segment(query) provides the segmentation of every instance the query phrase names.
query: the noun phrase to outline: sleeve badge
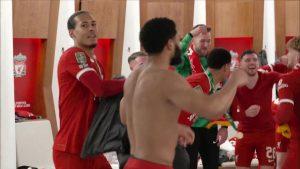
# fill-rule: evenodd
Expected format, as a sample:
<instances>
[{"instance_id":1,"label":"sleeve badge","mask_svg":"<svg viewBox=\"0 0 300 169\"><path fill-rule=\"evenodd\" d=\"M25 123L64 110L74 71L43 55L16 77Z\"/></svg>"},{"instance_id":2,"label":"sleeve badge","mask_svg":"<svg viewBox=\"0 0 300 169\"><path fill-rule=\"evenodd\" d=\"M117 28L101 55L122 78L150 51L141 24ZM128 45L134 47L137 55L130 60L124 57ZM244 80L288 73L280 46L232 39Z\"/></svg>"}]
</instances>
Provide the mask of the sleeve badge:
<instances>
[{"instance_id":1,"label":"sleeve badge","mask_svg":"<svg viewBox=\"0 0 300 169\"><path fill-rule=\"evenodd\" d=\"M87 60L86 56L84 52L76 52L75 55L76 60L79 65L79 67L80 69L88 67Z\"/></svg>"}]
</instances>

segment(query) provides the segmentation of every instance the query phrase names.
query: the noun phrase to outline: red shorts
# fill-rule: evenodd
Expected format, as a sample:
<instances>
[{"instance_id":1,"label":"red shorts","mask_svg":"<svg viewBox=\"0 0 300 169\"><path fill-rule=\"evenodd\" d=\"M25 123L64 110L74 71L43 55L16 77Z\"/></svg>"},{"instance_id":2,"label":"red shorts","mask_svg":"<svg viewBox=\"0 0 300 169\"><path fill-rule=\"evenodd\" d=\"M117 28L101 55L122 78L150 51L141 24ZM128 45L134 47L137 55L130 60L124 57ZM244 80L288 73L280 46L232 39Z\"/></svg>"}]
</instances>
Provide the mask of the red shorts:
<instances>
[{"instance_id":1,"label":"red shorts","mask_svg":"<svg viewBox=\"0 0 300 169\"><path fill-rule=\"evenodd\" d=\"M265 132L257 133L259 132L249 133L243 133L243 138L239 139L237 139L236 144L235 150L236 162L236 166L245 167L250 167L251 163L252 160L254 156L254 152L256 151L257 157L261 166L274 166L275 156L275 131L267 131L269 132Z\"/></svg>"},{"instance_id":2,"label":"red shorts","mask_svg":"<svg viewBox=\"0 0 300 169\"><path fill-rule=\"evenodd\" d=\"M80 158L80 154L72 154L65 152L54 150L53 151L53 159L55 166L56 169L112 169L110 165L106 159L103 155L99 155L94 157L89 157L85 159Z\"/></svg>"},{"instance_id":3,"label":"red shorts","mask_svg":"<svg viewBox=\"0 0 300 169\"><path fill-rule=\"evenodd\" d=\"M295 139L293 140L291 140L289 145L288 147L287 156L282 168L283 169L299 169L300 167L300 163L299 158L300 160L300 154L299 150L300 150L299 140Z\"/></svg>"},{"instance_id":4,"label":"red shorts","mask_svg":"<svg viewBox=\"0 0 300 169\"><path fill-rule=\"evenodd\" d=\"M170 166L168 166L155 163L139 159L138 159L131 157L130 157L127 162L124 168L125 169L174 169Z\"/></svg>"},{"instance_id":5,"label":"red shorts","mask_svg":"<svg viewBox=\"0 0 300 169\"><path fill-rule=\"evenodd\" d=\"M275 136L276 144L276 152L287 152L288 144L289 146L290 139L289 139L285 137L281 134L279 133L274 134L277 136Z\"/></svg>"}]
</instances>

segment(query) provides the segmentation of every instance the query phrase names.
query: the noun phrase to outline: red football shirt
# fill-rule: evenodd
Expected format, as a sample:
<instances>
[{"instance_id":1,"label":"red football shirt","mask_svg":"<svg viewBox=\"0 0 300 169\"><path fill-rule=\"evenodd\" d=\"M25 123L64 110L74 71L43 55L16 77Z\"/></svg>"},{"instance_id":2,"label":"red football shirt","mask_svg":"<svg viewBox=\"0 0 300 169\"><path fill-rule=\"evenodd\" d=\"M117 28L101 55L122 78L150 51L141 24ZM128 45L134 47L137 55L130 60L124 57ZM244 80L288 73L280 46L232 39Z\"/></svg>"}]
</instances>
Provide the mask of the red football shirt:
<instances>
[{"instance_id":1,"label":"red football shirt","mask_svg":"<svg viewBox=\"0 0 300 169\"><path fill-rule=\"evenodd\" d=\"M274 120L272 116L271 103L272 105L272 88L274 84L279 80L280 74L275 72L271 72L267 73L258 72L259 77L257 82L253 89L250 89L246 86L238 88L237 92L232 105L232 114L233 118L239 122L238 130L244 132L258 132L271 130L275 130L275 125ZM251 105L260 105L260 111L258 115L254 117L246 117L245 112Z\"/></svg>"},{"instance_id":2,"label":"red football shirt","mask_svg":"<svg viewBox=\"0 0 300 169\"><path fill-rule=\"evenodd\" d=\"M186 79L190 85L194 88L197 86L204 92L202 93L208 94L212 89L211 90L211 85L207 75L204 73L195 73L197 74L192 74L192 75L187 77ZM184 111L182 111L179 116L178 122L179 124L183 124L189 126L191 126L195 121L198 117L196 114L192 114L188 112Z\"/></svg>"},{"instance_id":3,"label":"red football shirt","mask_svg":"<svg viewBox=\"0 0 300 169\"><path fill-rule=\"evenodd\" d=\"M80 153L83 143L93 118L98 100L95 96L111 96L117 94L122 91L124 82L119 80L103 80L103 72L101 66L96 59L91 58L80 48L73 47L65 51L62 55L59 62L58 67L59 98L59 100L60 129L55 139L53 149L60 151L63 151L71 153Z\"/></svg>"},{"instance_id":4,"label":"red football shirt","mask_svg":"<svg viewBox=\"0 0 300 169\"><path fill-rule=\"evenodd\" d=\"M214 90L210 87L213 85L211 85L208 77L207 74L203 73L196 73L198 74L194 74L186 78L186 79L190 85L194 88L197 86L199 86L203 92L203 93L207 94L212 90Z\"/></svg>"},{"instance_id":5,"label":"red football shirt","mask_svg":"<svg viewBox=\"0 0 300 169\"><path fill-rule=\"evenodd\" d=\"M289 123L291 129L292 137L292 138L300 136L300 130L299 126L300 122L300 71L299 67L296 67L293 71L285 75L280 79L278 83L279 103L280 103L278 112L275 117L275 120L278 124Z\"/></svg>"}]
</instances>

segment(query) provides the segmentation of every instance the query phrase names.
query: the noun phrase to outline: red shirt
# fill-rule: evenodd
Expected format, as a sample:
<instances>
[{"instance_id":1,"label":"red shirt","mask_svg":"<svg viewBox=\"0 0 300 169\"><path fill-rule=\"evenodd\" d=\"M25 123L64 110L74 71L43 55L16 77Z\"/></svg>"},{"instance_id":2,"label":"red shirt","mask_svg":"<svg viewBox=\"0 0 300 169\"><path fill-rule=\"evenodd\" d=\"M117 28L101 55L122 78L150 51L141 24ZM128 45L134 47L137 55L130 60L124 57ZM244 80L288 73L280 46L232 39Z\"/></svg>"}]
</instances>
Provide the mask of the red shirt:
<instances>
[{"instance_id":1,"label":"red shirt","mask_svg":"<svg viewBox=\"0 0 300 169\"><path fill-rule=\"evenodd\" d=\"M124 82L119 80L103 80L103 72L100 64L95 59L91 59L82 49L73 47L67 50L61 56L58 66L59 99L60 129L55 139L53 149L71 153L80 153L84 141L93 118L98 101L97 96L110 96L115 95L122 91Z\"/></svg>"},{"instance_id":2,"label":"red shirt","mask_svg":"<svg viewBox=\"0 0 300 169\"><path fill-rule=\"evenodd\" d=\"M203 93L208 94L210 94L208 93L214 89L211 88L212 84L211 85L208 77L207 74L203 73L196 73L198 74L194 74L186 78L186 79L190 85L194 88L197 86L199 86L201 89Z\"/></svg>"},{"instance_id":3,"label":"red shirt","mask_svg":"<svg viewBox=\"0 0 300 169\"><path fill-rule=\"evenodd\" d=\"M203 93L208 94L212 89L211 90L211 85L207 75L204 73L195 73L197 74L192 74L192 75L187 77L186 79L190 85L194 88L197 86L199 86L203 92ZM198 115L194 114L185 111L181 111L179 117L178 122L179 124L183 124L189 126L191 126L195 121L198 117Z\"/></svg>"},{"instance_id":4,"label":"red shirt","mask_svg":"<svg viewBox=\"0 0 300 169\"><path fill-rule=\"evenodd\" d=\"M279 125L285 123L289 123L291 129L292 137L292 138L300 136L300 127L299 129L300 122L300 71L299 67L296 67L293 71L285 75L280 79L278 83L279 101L280 105L279 106L278 112L275 117L275 120Z\"/></svg>"},{"instance_id":5,"label":"red shirt","mask_svg":"<svg viewBox=\"0 0 300 169\"><path fill-rule=\"evenodd\" d=\"M275 72L266 73L258 72L259 77L257 82L253 89L250 89L246 86L238 88L237 92L234 99L232 106L232 114L233 118L239 122L238 130L244 132L258 132L271 130L275 130L275 124L272 115L271 105L272 103L272 87L279 79L280 74ZM245 112L251 105L260 105L260 110L257 116L253 117L246 117Z\"/></svg>"},{"instance_id":6,"label":"red shirt","mask_svg":"<svg viewBox=\"0 0 300 169\"><path fill-rule=\"evenodd\" d=\"M285 65L281 63L274 63L276 64L271 64L265 65L261 67L260 68L259 70L268 72L272 72L274 71L280 73L287 73L288 71L288 67Z\"/></svg>"}]
</instances>

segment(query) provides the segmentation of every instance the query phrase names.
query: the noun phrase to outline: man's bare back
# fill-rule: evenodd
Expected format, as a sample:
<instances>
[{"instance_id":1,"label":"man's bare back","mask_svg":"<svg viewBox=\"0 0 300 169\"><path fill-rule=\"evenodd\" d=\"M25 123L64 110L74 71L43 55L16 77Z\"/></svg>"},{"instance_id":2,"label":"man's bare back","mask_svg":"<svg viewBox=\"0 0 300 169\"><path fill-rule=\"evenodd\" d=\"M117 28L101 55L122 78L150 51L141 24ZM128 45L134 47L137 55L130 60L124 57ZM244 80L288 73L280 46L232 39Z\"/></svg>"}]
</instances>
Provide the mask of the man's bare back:
<instances>
[{"instance_id":1,"label":"man's bare back","mask_svg":"<svg viewBox=\"0 0 300 169\"><path fill-rule=\"evenodd\" d=\"M178 128L176 121L177 121L180 109L170 102L164 93L164 89L172 83L165 83L169 74L173 74L173 72L157 68L148 67L143 70L136 71L129 77L125 86L126 93L124 97L130 96L128 100L126 100L125 104L129 103L125 111L127 116L126 121L129 133L129 138L133 144L131 153L135 158L146 159L150 161L162 163L171 166L173 161L178 134L177 130ZM132 127L134 126L140 126L138 127Z\"/></svg>"}]
</instances>

